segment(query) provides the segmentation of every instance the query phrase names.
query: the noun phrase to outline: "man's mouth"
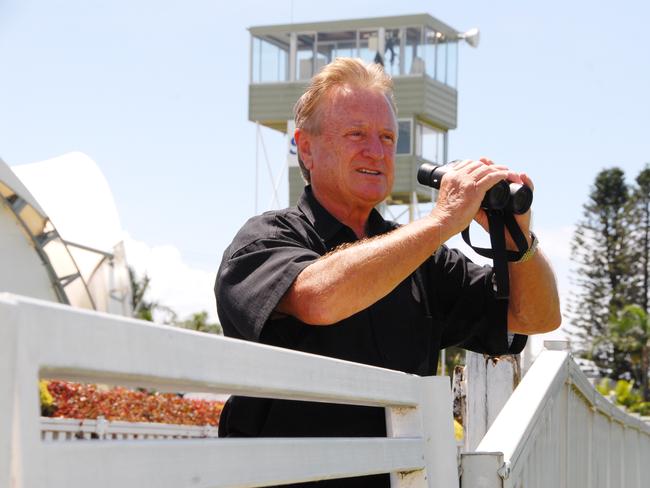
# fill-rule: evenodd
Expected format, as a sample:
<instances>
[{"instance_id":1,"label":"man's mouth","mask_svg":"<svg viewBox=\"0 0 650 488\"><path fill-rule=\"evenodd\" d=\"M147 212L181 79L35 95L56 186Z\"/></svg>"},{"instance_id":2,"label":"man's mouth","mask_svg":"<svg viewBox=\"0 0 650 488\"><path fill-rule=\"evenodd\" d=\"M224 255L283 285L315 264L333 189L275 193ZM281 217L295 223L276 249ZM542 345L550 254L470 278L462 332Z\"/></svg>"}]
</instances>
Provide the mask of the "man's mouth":
<instances>
[{"instance_id":1,"label":"man's mouth","mask_svg":"<svg viewBox=\"0 0 650 488\"><path fill-rule=\"evenodd\" d=\"M374 175L376 176L381 174L381 172L379 171L363 168L361 168L357 170L357 171L363 174Z\"/></svg>"}]
</instances>

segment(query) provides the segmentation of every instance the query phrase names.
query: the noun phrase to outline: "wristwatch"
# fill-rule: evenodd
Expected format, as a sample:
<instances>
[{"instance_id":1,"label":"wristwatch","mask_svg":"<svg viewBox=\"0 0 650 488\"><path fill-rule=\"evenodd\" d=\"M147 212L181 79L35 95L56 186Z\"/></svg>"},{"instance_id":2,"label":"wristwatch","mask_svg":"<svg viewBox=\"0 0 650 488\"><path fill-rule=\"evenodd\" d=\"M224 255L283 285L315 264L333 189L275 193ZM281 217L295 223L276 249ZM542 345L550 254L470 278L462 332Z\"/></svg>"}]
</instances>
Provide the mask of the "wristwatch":
<instances>
[{"instance_id":1,"label":"wristwatch","mask_svg":"<svg viewBox=\"0 0 650 488\"><path fill-rule=\"evenodd\" d=\"M538 240L535 234L530 230L531 239L531 243L527 250L524 253L521 258L514 263L524 263L528 261L533 258L537 250L538 244Z\"/></svg>"}]
</instances>

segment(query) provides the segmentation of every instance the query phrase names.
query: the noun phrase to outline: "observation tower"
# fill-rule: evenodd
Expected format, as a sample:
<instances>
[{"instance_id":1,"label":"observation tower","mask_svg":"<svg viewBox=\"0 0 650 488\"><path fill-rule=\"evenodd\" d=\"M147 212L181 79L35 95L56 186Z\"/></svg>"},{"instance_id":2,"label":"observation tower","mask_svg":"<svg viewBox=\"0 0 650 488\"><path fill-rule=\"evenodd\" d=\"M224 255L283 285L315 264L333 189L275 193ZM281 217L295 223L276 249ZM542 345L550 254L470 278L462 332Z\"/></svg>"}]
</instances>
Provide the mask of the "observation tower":
<instances>
[{"instance_id":1,"label":"observation tower","mask_svg":"<svg viewBox=\"0 0 650 488\"><path fill-rule=\"evenodd\" d=\"M398 111L399 136L395 166L395 184L386 204L408 204L412 212L418 202L431 202L431 189L420 185L416 181L417 168L424 162L442 163L447 161L448 131L457 127L457 91L459 42L463 40L475 47L479 40L477 28L463 34L428 14L251 27L249 103L249 120L289 135L288 164L289 186L289 204L295 204L304 186L292 138L294 128L292 108L314 74L337 57L357 57L369 62L380 62L393 78Z\"/></svg>"}]
</instances>

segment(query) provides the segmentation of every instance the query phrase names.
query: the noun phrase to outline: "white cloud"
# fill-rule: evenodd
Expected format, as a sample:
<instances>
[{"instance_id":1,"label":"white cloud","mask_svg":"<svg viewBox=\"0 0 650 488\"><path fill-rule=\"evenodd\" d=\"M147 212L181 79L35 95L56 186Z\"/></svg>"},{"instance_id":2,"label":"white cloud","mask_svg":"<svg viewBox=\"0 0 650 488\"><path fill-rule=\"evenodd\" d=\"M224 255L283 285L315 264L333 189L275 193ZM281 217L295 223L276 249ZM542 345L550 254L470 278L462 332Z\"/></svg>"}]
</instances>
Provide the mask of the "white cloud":
<instances>
[{"instance_id":1,"label":"white cloud","mask_svg":"<svg viewBox=\"0 0 650 488\"><path fill-rule=\"evenodd\" d=\"M139 277L146 273L150 278L150 288L147 298L169 307L175 311L181 319L193 313L204 310L208 312L211 321L217 319L213 289L216 273L190 267L183 259L179 250L171 245L150 246L143 242L132 239L129 235L125 234L124 239L128 264L133 267Z\"/></svg>"}]
</instances>

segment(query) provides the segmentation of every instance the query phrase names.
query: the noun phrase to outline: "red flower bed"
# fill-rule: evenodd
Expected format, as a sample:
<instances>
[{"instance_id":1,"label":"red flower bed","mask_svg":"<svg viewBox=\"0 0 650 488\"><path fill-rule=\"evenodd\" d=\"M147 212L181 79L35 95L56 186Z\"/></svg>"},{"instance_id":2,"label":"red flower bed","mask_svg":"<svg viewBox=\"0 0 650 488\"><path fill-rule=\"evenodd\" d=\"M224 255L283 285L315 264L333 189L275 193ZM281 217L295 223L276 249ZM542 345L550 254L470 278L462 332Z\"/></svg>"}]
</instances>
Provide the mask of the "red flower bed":
<instances>
[{"instance_id":1,"label":"red flower bed","mask_svg":"<svg viewBox=\"0 0 650 488\"><path fill-rule=\"evenodd\" d=\"M97 386L55 380L48 383L48 389L53 398L55 409L51 416L81 419L96 419L99 415L109 420L119 420L133 422L149 422L190 425L217 425L224 402L193 399L185 399L171 393L150 393L119 387L104 389Z\"/></svg>"}]
</instances>

